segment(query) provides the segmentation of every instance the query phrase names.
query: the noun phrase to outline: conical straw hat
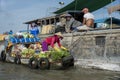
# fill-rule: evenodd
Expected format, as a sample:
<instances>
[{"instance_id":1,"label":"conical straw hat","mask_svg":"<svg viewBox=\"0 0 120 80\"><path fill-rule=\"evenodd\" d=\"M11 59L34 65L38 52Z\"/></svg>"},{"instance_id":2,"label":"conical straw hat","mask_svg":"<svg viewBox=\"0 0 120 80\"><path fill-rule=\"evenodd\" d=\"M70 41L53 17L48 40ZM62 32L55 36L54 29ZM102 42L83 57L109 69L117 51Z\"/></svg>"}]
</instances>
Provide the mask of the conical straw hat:
<instances>
[{"instance_id":1,"label":"conical straw hat","mask_svg":"<svg viewBox=\"0 0 120 80\"><path fill-rule=\"evenodd\" d=\"M54 34L57 35L61 37L62 37L64 36L60 33L62 32L59 32Z\"/></svg>"}]
</instances>

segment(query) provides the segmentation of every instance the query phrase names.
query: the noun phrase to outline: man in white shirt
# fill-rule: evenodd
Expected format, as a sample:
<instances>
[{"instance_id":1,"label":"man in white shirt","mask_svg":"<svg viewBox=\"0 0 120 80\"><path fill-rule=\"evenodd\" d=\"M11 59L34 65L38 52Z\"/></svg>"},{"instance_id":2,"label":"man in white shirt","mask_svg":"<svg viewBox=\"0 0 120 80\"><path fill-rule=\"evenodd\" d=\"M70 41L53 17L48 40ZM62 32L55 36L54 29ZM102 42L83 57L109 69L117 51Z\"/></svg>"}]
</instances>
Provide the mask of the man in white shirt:
<instances>
[{"instance_id":1,"label":"man in white shirt","mask_svg":"<svg viewBox=\"0 0 120 80\"><path fill-rule=\"evenodd\" d=\"M88 8L84 8L82 11L84 14L83 19L84 17L83 22L82 24L84 25L82 26L77 27L78 30L86 30L91 29L94 25L94 15L90 13Z\"/></svg>"}]
</instances>

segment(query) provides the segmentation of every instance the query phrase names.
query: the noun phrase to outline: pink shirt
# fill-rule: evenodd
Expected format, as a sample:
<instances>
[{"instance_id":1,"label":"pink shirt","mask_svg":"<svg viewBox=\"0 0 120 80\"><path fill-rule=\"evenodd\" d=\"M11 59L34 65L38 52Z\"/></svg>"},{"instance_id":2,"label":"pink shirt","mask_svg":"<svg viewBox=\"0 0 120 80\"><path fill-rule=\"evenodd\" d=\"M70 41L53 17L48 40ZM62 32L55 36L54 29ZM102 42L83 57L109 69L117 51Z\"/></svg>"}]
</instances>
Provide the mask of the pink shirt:
<instances>
[{"instance_id":1,"label":"pink shirt","mask_svg":"<svg viewBox=\"0 0 120 80\"><path fill-rule=\"evenodd\" d=\"M60 38L56 35L52 36L51 36L45 39L46 43L49 45L51 45L51 47L54 47L54 44L57 43L58 43L58 46L61 47L60 40Z\"/></svg>"}]
</instances>

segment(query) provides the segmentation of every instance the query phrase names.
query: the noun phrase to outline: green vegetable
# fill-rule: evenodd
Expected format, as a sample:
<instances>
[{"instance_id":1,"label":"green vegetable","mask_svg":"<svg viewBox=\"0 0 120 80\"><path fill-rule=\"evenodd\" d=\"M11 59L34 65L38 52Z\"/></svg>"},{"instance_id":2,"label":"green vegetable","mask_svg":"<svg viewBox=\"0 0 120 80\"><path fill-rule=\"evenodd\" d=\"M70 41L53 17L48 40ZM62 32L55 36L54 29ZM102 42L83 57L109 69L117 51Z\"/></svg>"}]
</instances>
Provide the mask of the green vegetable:
<instances>
[{"instance_id":1,"label":"green vegetable","mask_svg":"<svg viewBox=\"0 0 120 80\"><path fill-rule=\"evenodd\" d=\"M39 57L41 58L45 58L49 57L50 53L51 52L47 52L43 53L39 53Z\"/></svg>"},{"instance_id":2,"label":"green vegetable","mask_svg":"<svg viewBox=\"0 0 120 80\"><path fill-rule=\"evenodd\" d=\"M25 49L22 51L22 55L33 55L35 52L35 50L33 49Z\"/></svg>"},{"instance_id":3,"label":"green vegetable","mask_svg":"<svg viewBox=\"0 0 120 80\"><path fill-rule=\"evenodd\" d=\"M53 51L51 52L51 56L52 60L55 60L53 61L61 59L63 57L70 55L68 51L62 50L58 51Z\"/></svg>"}]
</instances>

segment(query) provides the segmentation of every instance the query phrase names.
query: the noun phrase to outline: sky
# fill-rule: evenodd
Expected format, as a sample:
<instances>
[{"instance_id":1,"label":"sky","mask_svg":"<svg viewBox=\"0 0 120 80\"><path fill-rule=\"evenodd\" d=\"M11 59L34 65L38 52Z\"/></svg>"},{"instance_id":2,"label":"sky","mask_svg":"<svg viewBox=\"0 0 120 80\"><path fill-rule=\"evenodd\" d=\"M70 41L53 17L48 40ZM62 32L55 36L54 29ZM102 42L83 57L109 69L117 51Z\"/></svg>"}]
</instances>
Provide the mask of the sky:
<instances>
[{"instance_id":1,"label":"sky","mask_svg":"<svg viewBox=\"0 0 120 80\"><path fill-rule=\"evenodd\" d=\"M64 6L68 4L73 1L75 0L0 0L0 29L1 27L0 32L1 33L8 31L13 30L13 32L17 32L18 31L27 29L27 25L26 24L22 24L25 22L36 19L46 17L44 16L49 16L51 15L53 11L55 11L59 8L64 7L59 5L59 2L64 2L65 4ZM109 7L109 5L107 6L101 9L94 12L92 13L94 14L96 19L98 19L102 17L103 18L107 16L108 16L106 7ZM116 0L114 3L110 4L110 5L114 5L119 3L120 5L120 0ZM120 13L112 13L112 16L116 15L117 17L120 16Z\"/></svg>"},{"instance_id":2,"label":"sky","mask_svg":"<svg viewBox=\"0 0 120 80\"><path fill-rule=\"evenodd\" d=\"M48 16L52 13L51 12L56 10L62 6L59 5L59 1L60 2L64 0L0 0L0 26L1 30L0 28L0 33L4 33L2 32L13 30L15 32L20 31L18 30L23 30L27 28L27 25L23 24L24 22L40 18L47 16ZM65 5L66 5L73 1L74 0L66 0L64 1Z\"/></svg>"}]
</instances>

